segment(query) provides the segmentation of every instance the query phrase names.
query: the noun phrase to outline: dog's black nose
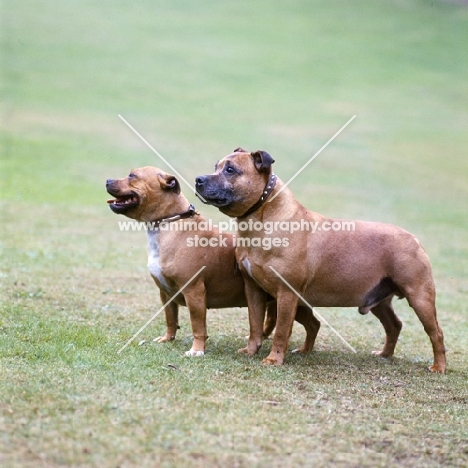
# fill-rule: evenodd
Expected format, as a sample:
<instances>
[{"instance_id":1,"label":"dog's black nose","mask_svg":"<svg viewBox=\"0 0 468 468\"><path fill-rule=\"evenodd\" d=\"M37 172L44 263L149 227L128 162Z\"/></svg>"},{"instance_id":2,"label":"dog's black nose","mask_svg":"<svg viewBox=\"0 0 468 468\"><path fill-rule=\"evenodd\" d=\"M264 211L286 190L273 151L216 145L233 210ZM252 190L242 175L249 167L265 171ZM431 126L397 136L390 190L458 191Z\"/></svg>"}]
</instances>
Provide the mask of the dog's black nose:
<instances>
[{"instance_id":1,"label":"dog's black nose","mask_svg":"<svg viewBox=\"0 0 468 468\"><path fill-rule=\"evenodd\" d=\"M107 179L106 183L106 187L108 187L113 181L113 179Z\"/></svg>"},{"instance_id":2,"label":"dog's black nose","mask_svg":"<svg viewBox=\"0 0 468 468\"><path fill-rule=\"evenodd\" d=\"M206 182L206 177L204 176L200 176L196 177L196 186L198 187L203 186Z\"/></svg>"}]
</instances>

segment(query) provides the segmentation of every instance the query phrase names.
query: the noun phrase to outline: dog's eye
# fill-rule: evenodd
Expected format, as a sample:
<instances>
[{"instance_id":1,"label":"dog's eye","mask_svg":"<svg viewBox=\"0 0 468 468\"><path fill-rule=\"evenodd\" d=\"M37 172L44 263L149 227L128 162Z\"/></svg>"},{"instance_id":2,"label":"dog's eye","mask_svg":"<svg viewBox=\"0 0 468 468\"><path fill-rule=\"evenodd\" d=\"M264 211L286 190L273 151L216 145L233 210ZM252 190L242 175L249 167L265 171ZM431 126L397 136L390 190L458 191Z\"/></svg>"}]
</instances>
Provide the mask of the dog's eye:
<instances>
[{"instance_id":1,"label":"dog's eye","mask_svg":"<svg viewBox=\"0 0 468 468\"><path fill-rule=\"evenodd\" d=\"M228 174L232 174L236 172L234 168L230 166L227 166L225 170Z\"/></svg>"},{"instance_id":2,"label":"dog's eye","mask_svg":"<svg viewBox=\"0 0 468 468\"><path fill-rule=\"evenodd\" d=\"M132 173L131 172L128 176L128 178L133 179L131 178L136 178L136 175Z\"/></svg>"}]
</instances>

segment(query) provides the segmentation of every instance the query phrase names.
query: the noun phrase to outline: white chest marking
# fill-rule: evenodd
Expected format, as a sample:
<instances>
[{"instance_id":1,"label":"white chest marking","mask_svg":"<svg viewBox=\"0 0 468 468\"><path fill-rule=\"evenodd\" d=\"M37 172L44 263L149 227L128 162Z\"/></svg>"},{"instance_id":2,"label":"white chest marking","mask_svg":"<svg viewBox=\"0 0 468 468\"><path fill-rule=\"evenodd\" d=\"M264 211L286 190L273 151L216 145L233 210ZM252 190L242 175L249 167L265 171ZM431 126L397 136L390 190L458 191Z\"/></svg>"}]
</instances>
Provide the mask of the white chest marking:
<instances>
[{"instance_id":1,"label":"white chest marking","mask_svg":"<svg viewBox=\"0 0 468 468\"><path fill-rule=\"evenodd\" d=\"M147 231L148 245L148 267L150 272L152 276L156 278L162 286L169 287L163 274L160 263L159 233L155 231Z\"/></svg>"},{"instance_id":2,"label":"white chest marking","mask_svg":"<svg viewBox=\"0 0 468 468\"><path fill-rule=\"evenodd\" d=\"M252 277L251 266L249 261L247 257L246 257L242 260L242 264L245 269L250 277Z\"/></svg>"}]
</instances>

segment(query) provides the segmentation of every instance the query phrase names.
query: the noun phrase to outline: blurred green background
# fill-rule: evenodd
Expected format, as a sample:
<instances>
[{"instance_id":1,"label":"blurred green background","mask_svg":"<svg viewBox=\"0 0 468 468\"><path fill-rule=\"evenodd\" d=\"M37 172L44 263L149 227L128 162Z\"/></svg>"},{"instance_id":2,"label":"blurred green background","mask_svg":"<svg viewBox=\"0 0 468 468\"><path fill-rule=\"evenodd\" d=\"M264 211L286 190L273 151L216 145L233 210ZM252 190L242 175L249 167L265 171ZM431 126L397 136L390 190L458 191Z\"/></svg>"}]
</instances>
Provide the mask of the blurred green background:
<instances>
[{"instance_id":1,"label":"blurred green background","mask_svg":"<svg viewBox=\"0 0 468 468\"><path fill-rule=\"evenodd\" d=\"M96 205L102 193L102 179L141 164L162 164L116 117L120 113L164 155L182 169L188 178L211 170L215 161L237 146L267 150L277 159L276 172L285 180L355 113L358 119L292 186L296 193L320 198L320 191L332 186L331 214L364 216L368 210L353 206L357 203L378 204L381 219L400 216L391 212L409 209L422 190L434 200L454 202L466 194L467 52L466 8L443 1L364 1L342 2L316 1L196 2L175 0L143 2L25 1L3 6L3 131L4 197L10 200L41 202L63 201ZM328 203L319 203L324 211Z\"/></svg>"}]
</instances>

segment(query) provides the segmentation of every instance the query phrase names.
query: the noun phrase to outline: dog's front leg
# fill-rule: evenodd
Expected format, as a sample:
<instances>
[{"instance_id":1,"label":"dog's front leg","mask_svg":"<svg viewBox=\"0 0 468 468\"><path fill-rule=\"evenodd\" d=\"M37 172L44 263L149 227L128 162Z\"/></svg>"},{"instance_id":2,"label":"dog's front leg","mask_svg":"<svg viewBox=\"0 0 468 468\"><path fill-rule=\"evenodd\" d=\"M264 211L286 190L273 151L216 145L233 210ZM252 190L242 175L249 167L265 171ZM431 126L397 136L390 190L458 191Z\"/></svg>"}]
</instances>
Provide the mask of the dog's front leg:
<instances>
[{"instance_id":1,"label":"dog's front leg","mask_svg":"<svg viewBox=\"0 0 468 468\"><path fill-rule=\"evenodd\" d=\"M283 365L285 354L287 351L289 339L291 334L298 302L298 297L290 289L278 291L277 302L277 320L275 333L274 335L272 348L270 354L262 362L267 365Z\"/></svg>"},{"instance_id":2,"label":"dog's front leg","mask_svg":"<svg viewBox=\"0 0 468 468\"><path fill-rule=\"evenodd\" d=\"M164 310L165 310L166 324L166 332L164 336L159 336L152 341L156 342L163 343L174 340L179 327L178 322L178 305L173 302L167 304L169 297L160 289L160 296L162 304L166 304Z\"/></svg>"},{"instance_id":3,"label":"dog's front leg","mask_svg":"<svg viewBox=\"0 0 468 468\"><path fill-rule=\"evenodd\" d=\"M248 304L249 321L250 329L250 333L247 347L238 350L238 352L242 354L253 355L257 353L262 346L263 332L263 325L265 317L265 313L267 298L266 294L250 277L244 277L245 288L245 292Z\"/></svg>"},{"instance_id":4,"label":"dog's front leg","mask_svg":"<svg viewBox=\"0 0 468 468\"><path fill-rule=\"evenodd\" d=\"M191 349L184 354L187 356L194 356L198 357L204 355L206 338L208 339L206 325L206 291L204 283L199 281L195 284L190 286L186 291L184 295L186 303L189 310L193 334L194 339Z\"/></svg>"}]
</instances>

